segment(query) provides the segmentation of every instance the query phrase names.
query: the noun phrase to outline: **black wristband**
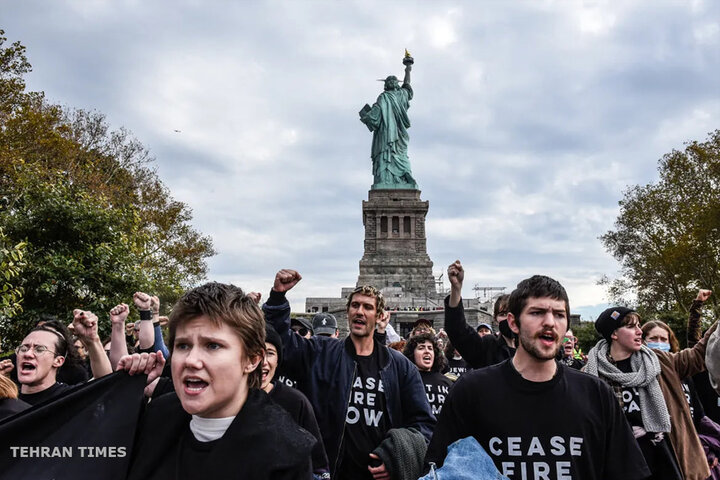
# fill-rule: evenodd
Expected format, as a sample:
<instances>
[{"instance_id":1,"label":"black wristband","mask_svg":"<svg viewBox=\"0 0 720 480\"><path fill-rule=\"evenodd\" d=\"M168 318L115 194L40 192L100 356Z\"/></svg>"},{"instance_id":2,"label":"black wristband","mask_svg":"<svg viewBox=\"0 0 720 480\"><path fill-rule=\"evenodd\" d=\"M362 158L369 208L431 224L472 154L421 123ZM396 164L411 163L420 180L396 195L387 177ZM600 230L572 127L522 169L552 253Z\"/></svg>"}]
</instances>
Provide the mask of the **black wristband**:
<instances>
[{"instance_id":1,"label":"black wristband","mask_svg":"<svg viewBox=\"0 0 720 480\"><path fill-rule=\"evenodd\" d=\"M152 311L150 310L140 310L140 320L152 320L153 316Z\"/></svg>"}]
</instances>

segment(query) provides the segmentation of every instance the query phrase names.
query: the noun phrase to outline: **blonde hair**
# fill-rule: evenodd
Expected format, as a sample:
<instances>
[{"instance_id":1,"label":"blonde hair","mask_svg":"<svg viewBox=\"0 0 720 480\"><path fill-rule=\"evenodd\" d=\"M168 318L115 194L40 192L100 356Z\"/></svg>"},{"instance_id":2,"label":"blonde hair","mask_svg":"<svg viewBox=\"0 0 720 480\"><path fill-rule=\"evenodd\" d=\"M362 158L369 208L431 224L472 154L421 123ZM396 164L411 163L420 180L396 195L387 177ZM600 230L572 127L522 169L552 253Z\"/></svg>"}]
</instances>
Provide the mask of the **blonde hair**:
<instances>
[{"instance_id":1,"label":"blonde hair","mask_svg":"<svg viewBox=\"0 0 720 480\"><path fill-rule=\"evenodd\" d=\"M355 288L348 296L346 306L346 310L349 310L354 295L359 294L367 296L374 297L376 301L376 307L377 315L383 314L385 310L385 300L383 295L381 291L372 286L368 285L363 285Z\"/></svg>"},{"instance_id":2,"label":"blonde hair","mask_svg":"<svg viewBox=\"0 0 720 480\"><path fill-rule=\"evenodd\" d=\"M0 399L7 399L5 398L16 399L18 396L18 389L15 383L7 377L3 375L0 375Z\"/></svg>"}]
</instances>

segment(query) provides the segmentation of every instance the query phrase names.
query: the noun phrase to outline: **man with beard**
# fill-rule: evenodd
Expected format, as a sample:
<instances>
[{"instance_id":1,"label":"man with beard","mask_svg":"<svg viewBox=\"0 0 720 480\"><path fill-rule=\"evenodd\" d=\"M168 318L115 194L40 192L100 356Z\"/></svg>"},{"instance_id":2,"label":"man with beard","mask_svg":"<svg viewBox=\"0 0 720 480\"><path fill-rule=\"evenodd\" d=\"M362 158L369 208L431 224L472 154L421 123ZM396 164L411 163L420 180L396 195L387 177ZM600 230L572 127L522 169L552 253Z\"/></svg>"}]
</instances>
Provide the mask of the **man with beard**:
<instances>
[{"instance_id":1,"label":"man with beard","mask_svg":"<svg viewBox=\"0 0 720 480\"><path fill-rule=\"evenodd\" d=\"M565 289L556 281L548 277L536 275L519 283L509 297L508 325L518 336L518 349L513 358L496 365L467 373L457 381L445 403L426 456L426 463L443 464L447 451L447 447L458 439L473 436L488 453L501 473L511 479L642 479L650 474L628 424L610 388L598 379L566 367L555 359L568 326L569 304Z\"/></svg>"},{"instance_id":2,"label":"man with beard","mask_svg":"<svg viewBox=\"0 0 720 480\"><path fill-rule=\"evenodd\" d=\"M451 294L445 298L445 328L451 342L470 368L481 368L501 362L515 355L515 335L509 327L507 321L508 315L507 306L508 296L504 295L497 299L494 308L494 318L499 327L500 335L488 335L482 336L474 329L468 325L466 320L461 295L462 286L464 278L464 270L459 259L448 267L448 278L451 284Z\"/></svg>"},{"instance_id":3,"label":"man with beard","mask_svg":"<svg viewBox=\"0 0 720 480\"><path fill-rule=\"evenodd\" d=\"M414 429L428 441L436 420L430 410L418 369L399 352L389 349L374 338L375 327L384 314L385 302L381 292L370 286L359 286L348 295L347 312L350 334L344 341L321 336L314 336L308 339L293 334L290 328L290 307L285 294L301 280L300 274L293 270L280 270L277 274L268 300L263 306L267 323L275 329L282 339L285 362L293 366L305 380L298 383L299 388L307 397L315 411L331 469L331 477L346 479L381 479L398 478L396 472L374 452L385 442L390 429ZM422 458L423 452L413 452L408 458Z\"/></svg>"}]
</instances>

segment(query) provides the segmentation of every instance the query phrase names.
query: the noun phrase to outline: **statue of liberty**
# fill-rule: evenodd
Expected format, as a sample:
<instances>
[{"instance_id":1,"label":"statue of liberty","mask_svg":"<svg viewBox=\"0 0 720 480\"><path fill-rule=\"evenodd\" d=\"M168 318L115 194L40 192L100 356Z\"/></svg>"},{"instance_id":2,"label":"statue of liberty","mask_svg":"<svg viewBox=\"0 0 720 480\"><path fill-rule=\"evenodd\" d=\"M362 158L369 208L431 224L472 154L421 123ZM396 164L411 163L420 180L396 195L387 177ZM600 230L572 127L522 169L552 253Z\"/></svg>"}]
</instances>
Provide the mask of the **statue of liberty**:
<instances>
[{"instance_id":1,"label":"statue of liberty","mask_svg":"<svg viewBox=\"0 0 720 480\"><path fill-rule=\"evenodd\" d=\"M360 112L360 119L373 133L373 138L371 154L373 166L374 182L371 189L418 189L417 185L412 175L411 168L407 152L409 137L407 130L411 125L407 113L409 102L413 96L413 92L410 82L410 72L414 60L406 50L403 62L405 66L405 74L402 86L400 86L397 77L390 75L384 81L384 90L371 108L367 103Z\"/></svg>"}]
</instances>

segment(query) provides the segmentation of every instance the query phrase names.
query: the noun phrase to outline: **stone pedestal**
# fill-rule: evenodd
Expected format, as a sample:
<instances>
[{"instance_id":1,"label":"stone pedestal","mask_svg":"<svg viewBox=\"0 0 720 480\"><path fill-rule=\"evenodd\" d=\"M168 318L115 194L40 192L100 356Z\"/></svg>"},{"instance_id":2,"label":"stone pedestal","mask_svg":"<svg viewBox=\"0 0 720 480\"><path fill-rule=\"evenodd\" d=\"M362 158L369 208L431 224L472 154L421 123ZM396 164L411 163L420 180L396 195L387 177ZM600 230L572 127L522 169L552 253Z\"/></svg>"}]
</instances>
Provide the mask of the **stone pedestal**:
<instances>
[{"instance_id":1,"label":"stone pedestal","mask_svg":"<svg viewBox=\"0 0 720 480\"><path fill-rule=\"evenodd\" d=\"M368 201L363 201L363 221L365 229L364 246L364 254L359 263L359 274L357 285L369 284L381 289L392 287L400 287L404 293L421 296L435 295L435 284L432 271L433 263L428 256L425 229L425 219L430 202L420 200L420 190L400 189L392 190L369 190Z\"/></svg>"}]
</instances>

